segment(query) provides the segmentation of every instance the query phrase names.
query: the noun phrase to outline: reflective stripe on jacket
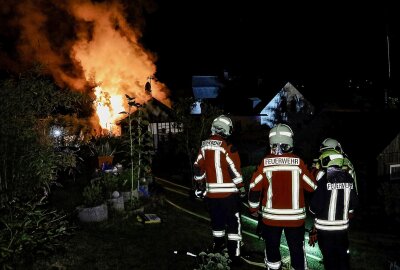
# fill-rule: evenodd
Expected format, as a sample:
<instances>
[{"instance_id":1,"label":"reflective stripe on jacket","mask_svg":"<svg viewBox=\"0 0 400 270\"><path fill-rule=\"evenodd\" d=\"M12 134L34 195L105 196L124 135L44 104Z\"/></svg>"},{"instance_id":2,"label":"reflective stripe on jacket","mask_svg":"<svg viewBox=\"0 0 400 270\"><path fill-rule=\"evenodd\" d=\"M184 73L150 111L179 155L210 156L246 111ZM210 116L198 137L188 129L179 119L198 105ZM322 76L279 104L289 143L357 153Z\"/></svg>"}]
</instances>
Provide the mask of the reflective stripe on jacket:
<instances>
[{"instance_id":1,"label":"reflective stripe on jacket","mask_svg":"<svg viewBox=\"0 0 400 270\"><path fill-rule=\"evenodd\" d=\"M207 140L203 141L198 155L194 165L195 171L194 180L206 183L206 196L212 198L219 198L226 197L233 193L239 193L239 188L243 187L243 181L241 171L240 157L237 151L232 151L232 145L228 144L220 135L213 135Z\"/></svg>"},{"instance_id":2,"label":"reflective stripe on jacket","mask_svg":"<svg viewBox=\"0 0 400 270\"><path fill-rule=\"evenodd\" d=\"M339 168L330 167L318 182L318 187L313 195L310 204L310 212L315 215L315 226L318 230L331 231L345 230L348 229L349 221L349 213L353 213L358 201L354 181L348 172Z\"/></svg>"},{"instance_id":3,"label":"reflective stripe on jacket","mask_svg":"<svg viewBox=\"0 0 400 270\"><path fill-rule=\"evenodd\" d=\"M257 211L261 211L264 223L271 226L295 227L303 225L306 215L304 197L304 191L313 192L316 188L316 181L313 175L310 173L305 164L299 157L291 153L287 153L282 155L268 155L263 160L252 177L249 188L249 204L251 212Z\"/></svg>"}]
</instances>

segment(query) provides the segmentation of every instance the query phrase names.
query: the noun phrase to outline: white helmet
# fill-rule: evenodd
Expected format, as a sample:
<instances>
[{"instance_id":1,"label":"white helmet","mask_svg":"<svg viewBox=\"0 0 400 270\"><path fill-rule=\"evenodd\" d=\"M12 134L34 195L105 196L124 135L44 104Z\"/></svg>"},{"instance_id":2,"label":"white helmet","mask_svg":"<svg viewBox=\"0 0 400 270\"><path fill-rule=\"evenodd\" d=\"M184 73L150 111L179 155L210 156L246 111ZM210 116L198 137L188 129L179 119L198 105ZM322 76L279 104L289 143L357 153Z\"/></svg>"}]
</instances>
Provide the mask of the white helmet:
<instances>
[{"instance_id":1,"label":"white helmet","mask_svg":"<svg viewBox=\"0 0 400 270\"><path fill-rule=\"evenodd\" d=\"M212 135L218 134L222 136L227 137L231 135L232 133L233 126L232 122L230 118L224 115L221 115L219 116L213 120L211 128Z\"/></svg>"},{"instance_id":2,"label":"white helmet","mask_svg":"<svg viewBox=\"0 0 400 270\"><path fill-rule=\"evenodd\" d=\"M321 144L320 148L320 152L323 152L324 150L333 149L341 153L343 153L343 151L341 145L337 140L330 138L326 138Z\"/></svg>"},{"instance_id":3,"label":"white helmet","mask_svg":"<svg viewBox=\"0 0 400 270\"><path fill-rule=\"evenodd\" d=\"M277 144L286 144L292 147L293 147L293 135L294 135L292 130L288 125L284 124L278 124L270 130L269 135L269 139L270 145Z\"/></svg>"},{"instance_id":4,"label":"white helmet","mask_svg":"<svg viewBox=\"0 0 400 270\"><path fill-rule=\"evenodd\" d=\"M278 124L270 130L269 135L269 141L272 153L275 154L279 155L283 153L284 152L290 152L293 148L293 136L294 134L292 130L288 125L284 124Z\"/></svg>"}]
</instances>

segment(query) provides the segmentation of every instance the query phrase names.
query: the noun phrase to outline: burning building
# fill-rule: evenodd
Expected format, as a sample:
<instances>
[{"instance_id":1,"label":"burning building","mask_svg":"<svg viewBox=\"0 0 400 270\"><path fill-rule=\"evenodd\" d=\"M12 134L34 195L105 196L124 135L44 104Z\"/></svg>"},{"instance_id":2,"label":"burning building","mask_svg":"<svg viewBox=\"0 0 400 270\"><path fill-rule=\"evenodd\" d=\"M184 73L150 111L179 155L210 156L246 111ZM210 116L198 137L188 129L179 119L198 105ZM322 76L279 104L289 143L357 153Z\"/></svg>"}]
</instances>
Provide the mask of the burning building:
<instances>
[{"instance_id":1,"label":"burning building","mask_svg":"<svg viewBox=\"0 0 400 270\"><path fill-rule=\"evenodd\" d=\"M95 102L94 106L96 113L91 120L93 129L99 135L105 132L119 134L116 123L122 118L121 111L127 111L127 105L124 98L126 94L135 97L136 101L143 104L155 98L170 107L167 87L155 78L151 82L151 91L146 91L146 79L156 73L156 55L144 48L141 43L143 21L140 14L151 11L152 7L151 3L125 3L121 0L107 1L74 0L38 1L24 0L16 2L5 3L1 5L1 27L15 30L9 37L17 51L14 55L0 49L0 56L1 62L6 64L8 69L17 70L40 62L45 68L45 72L51 75L59 86L78 91L91 91Z\"/></svg>"}]
</instances>

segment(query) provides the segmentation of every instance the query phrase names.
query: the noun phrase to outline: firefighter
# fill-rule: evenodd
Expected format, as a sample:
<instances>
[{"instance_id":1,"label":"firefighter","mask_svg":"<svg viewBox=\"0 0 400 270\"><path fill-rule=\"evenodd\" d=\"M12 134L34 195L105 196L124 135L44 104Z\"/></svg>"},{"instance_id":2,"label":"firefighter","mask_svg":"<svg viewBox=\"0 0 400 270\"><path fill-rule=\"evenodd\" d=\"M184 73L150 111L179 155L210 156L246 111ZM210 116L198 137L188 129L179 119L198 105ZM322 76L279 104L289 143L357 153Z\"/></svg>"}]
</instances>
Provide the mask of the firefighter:
<instances>
[{"instance_id":1,"label":"firefighter","mask_svg":"<svg viewBox=\"0 0 400 270\"><path fill-rule=\"evenodd\" d=\"M322 169L326 172L318 182L318 186L311 199L310 204L310 212L315 216L314 225L310 237L309 244L313 247L318 240L323 258L324 265L326 270L341 270L350 269L348 252L349 244L348 235L349 219L353 216L355 208L357 204L357 196L354 181L350 174L343 169L343 165L345 157L337 150L329 149L322 152L319 158Z\"/></svg>"},{"instance_id":2,"label":"firefighter","mask_svg":"<svg viewBox=\"0 0 400 270\"><path fill-rule=\"evenodd\" d=\"M278 124L269 131L269 141L271 152L264 158L251 178L249 189L249 209L253 216L262 215L262 234L265 244L265 262L267 269L282 269L280 246L282 231L284 231L289 248L292 268L297 270L302 269L307 269L307 264L304 251L304 241L306 209L305 207L304 192L313 192L316 188L316 181L301 158L293 153L293 133L290 127L284 124Z\"/></svg>"},{"instance_id":3,"label":"firefighter","mask_svg":"<svg viewBox=\"0 0 400 270\"><path fill-rule=\"evenodd\" d=\"M356 173L353 165L346 154L345 154L341 145L337 140L330 138L326 138L321 144L320 149L320 153L321 153L326 150L332 149L337 151L341 154L343 155L343 164L342 169L343 169L349 173L354 180L355 188L355 189L358 195L358 188L357 184ZM322 173L320 173L320 175L316 178L319 179L322 175ZM321 172L324 172L322 171L324 170L320 171Z\"/></svg>"},{"instance_id":4,"label":"firefighter","mask_svg":"<svg viewBox=\"0 0 400 270\"><path fill-rule=\"evenodd\" d=\"M231 119L225 115L221 115L213 120L211 130L211 135L207 140L203 141L197 158L194 164L194 180L197 185L195 194L199 197L205 196L210 215L213 240L213 252L222 253L226 245L228 251L228 255L234 264L240 264L240 250L242 237L240 209L241 199L246 197L246 194L241 172L241 162L237 150L232 144L228 143L227 139L232 133L233 127Z\"/></svg>"}]
</instances>

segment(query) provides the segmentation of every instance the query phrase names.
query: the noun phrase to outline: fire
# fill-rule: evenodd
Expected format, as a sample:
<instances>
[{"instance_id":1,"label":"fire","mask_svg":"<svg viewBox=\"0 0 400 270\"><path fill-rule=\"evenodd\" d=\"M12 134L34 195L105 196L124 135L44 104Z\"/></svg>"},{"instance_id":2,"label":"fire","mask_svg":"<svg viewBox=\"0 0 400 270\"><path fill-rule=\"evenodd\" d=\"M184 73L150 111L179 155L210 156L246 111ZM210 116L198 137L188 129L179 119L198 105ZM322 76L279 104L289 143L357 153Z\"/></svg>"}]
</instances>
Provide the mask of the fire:
<instances>
[{"instance_id":1,"label":"fire","mask_svg":"<svg viewBox=\"0 0 400 270\"><path fill-rule=\"evenodd\" d=\"M52 74L57 84L76 90L83 90L95 86L93 90L96 97L95 105L97 116L93 117L92 122L96 122L95 128L101 127L115 133L113 129L117 121L124 117L118 113L129 109L124 95L134 97L136 102L143 104L155 98L170 107L169 92L166 86L155 78L151 82L151 93L145 90L146 79L156 73L156 58L155 54L144 48L140 42L142 35L141 28L143 24L140 14L147 6L142 6L139 2L135 5L125 5L122 0L106 1L76 0L54 1L40 1L22 0L12 5L17 5L18 19L8 25L13 26L18 26L20 35L18 49L23 61L44 63L48 72ZM128 22L128 13L133 15Z\"/></svg>"},{"instance_id":2,"label":"fire","mask_svg":"<svg viewBox=\"0 0 400 270\"><path fill-rule=\"evenodd\" d=\"M105 92L99 85L95 89L96 100L95 101L95 106L100 125L103 130L107 130L115 135L120 135L120 131L115 124L119 120L121 119L121 114L118 114L125 110L123 104L123 97L117 94L110 96L109 92Z\"/></svg>"},{"instance_id":3,"label":"fire","mask_svg":"<svg viewBox=\"0 0 400 270\"><path fill-rule=\"evenodd\" d=\"M125 94L134 97L136 102L141 103L145 103L153 97L149 92L145 91L146 78L153 75L156 71L156 67L154 63L155 59L154 55L142 47L138 40L141 34L127 23L124 16L122 5L107 5L78 2L70 7L75 17L86 22L91 22L89 36L86 28L81 29L81 38L72 48L75 59L79 61L83 68L85 77L87 81L93 81L97 84L102 85L95 88L96 102L96 109L100 122L101 127L115 133L111 128L116 126L116 121L122 118L119 112L127 110L127 103L124 104L124 98ZM156 81L152 86L157 94L162 89L166 89L164 85Z\"/></svg>"}]
</instances>

